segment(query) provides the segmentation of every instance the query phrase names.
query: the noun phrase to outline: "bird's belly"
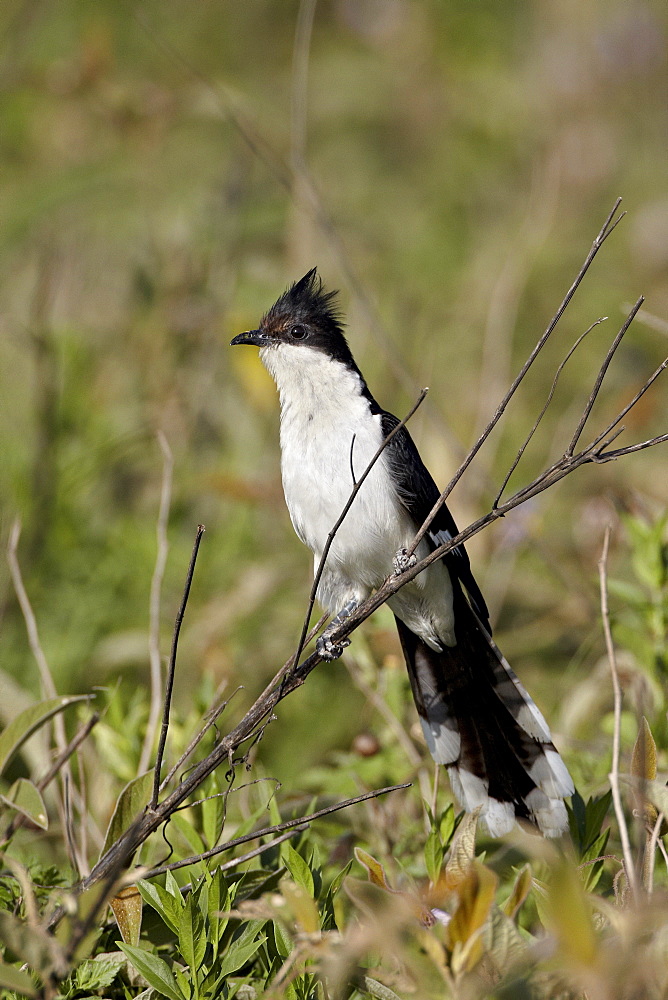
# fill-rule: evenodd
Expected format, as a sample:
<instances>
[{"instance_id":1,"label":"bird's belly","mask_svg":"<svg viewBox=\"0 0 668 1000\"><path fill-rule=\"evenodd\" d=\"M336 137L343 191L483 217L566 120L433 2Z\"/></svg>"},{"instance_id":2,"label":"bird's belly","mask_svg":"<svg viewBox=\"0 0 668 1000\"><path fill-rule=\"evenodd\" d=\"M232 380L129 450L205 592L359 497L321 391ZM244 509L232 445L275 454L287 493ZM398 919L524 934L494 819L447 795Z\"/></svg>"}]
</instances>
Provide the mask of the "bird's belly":
<instances>
[{"instance_id":1,"label":"bird's belly","mask_svg":"<svg viewBox=\"0 0 668 1000\"><path fill-rule=\"evenodd\" d=\"M382 442L381 425L357 423L348 426L339 424L336 430L324 435L321 420L316 442L307 421L296 427L296 422L283 424L281 431L283 484L287 504L296 534L313 551L317 568L328 539L350 498L353 489ZM414 537L416 526L400 503L385 460L382 454L362 484L331 543L318 593L319 601L332 613L336 613L350 600L361 601L393 572L393 558L397 551L408 546ZM434 649L455 643L452 606L452 587L447 567L441 562L436 562L387 601L393 612ZM421 559L429 550L424 540L415 554ZM351 454L353 433L355 439Z\"/></svg>"}]
</instances>

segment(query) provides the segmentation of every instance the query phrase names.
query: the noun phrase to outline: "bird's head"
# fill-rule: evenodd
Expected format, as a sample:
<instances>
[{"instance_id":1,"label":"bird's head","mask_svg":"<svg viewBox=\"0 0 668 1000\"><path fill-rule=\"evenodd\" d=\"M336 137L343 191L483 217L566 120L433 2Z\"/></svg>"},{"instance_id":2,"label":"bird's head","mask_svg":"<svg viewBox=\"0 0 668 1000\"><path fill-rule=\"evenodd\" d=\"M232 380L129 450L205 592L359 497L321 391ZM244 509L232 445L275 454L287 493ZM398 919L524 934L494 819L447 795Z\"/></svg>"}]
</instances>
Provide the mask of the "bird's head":
<instances>
[{"instance_id":1,"label":"bird's head","mask_svg":"<svg viewBox=\"0 0 668 1000\"><path fill-rule=\"evenodd\" d=\"M288 288L263 317L258 328L238 335L231 341L231 345L247 344L259 347L263 352L282 347L316 351L349 366L355 366L342 330L342 320L336 304L337 291L324 291L317 269L313 268L303 277Z\"/></svg>"}]
</instances>

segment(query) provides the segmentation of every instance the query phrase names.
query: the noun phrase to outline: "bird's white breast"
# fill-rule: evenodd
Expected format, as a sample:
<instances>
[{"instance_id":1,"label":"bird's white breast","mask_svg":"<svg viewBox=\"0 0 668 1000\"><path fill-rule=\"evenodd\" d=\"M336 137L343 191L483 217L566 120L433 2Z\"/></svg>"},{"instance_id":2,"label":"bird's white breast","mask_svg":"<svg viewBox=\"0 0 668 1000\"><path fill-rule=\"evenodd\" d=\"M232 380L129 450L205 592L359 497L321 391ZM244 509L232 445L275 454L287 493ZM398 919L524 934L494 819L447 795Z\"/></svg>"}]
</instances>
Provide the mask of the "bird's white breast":
<instances>
[{"instance_id":1,"label":"bird's white breast","mask_svg":"<svg viewBox=\"0 0 668 1000\"><path fill-rule=\"evenodd\" d=\"M372 414L358 374L325 354L309 348L281 345L261 350L261 359L277 383L281 405L281 467L285 498L296 534L313 552L317 566L329 536L350 497L351 492L384 439L380 414ZM392 558L398 550L409 545L417 528L399 501L386 457L383 453L362 485L331 546L318 594L320 602L335 614L351 599L361 601L393 571ZM438 562L390 599L390 606L414 631L432 645L453 641L451 584L446 568ZM428 550L423 542L416 553L420 559Z\"/></svg>"},{"instance_id":2,"label":"bird's white breast","mask_svg":"<svg viewBox=\"0 0 668 1000\"><path fill-rule=\"evenodd\" d=\"M362 394L360 377L341 363L317 351L301 347L281 346L264 351L262 359L276 380L281 400L281 469L286 502L297 534L319 559L328 536L339 517L355 484L382 443L383 437L380 415L371 414L368 401ZM367 579L369 588L377 585L391 570L391 554L412 536L412 526L396 499L385 461L381 456L355 498L350 512L338 530L328 558L344 572L349 569L357 578L361 572Z\"/></svg>"}]
</instances>

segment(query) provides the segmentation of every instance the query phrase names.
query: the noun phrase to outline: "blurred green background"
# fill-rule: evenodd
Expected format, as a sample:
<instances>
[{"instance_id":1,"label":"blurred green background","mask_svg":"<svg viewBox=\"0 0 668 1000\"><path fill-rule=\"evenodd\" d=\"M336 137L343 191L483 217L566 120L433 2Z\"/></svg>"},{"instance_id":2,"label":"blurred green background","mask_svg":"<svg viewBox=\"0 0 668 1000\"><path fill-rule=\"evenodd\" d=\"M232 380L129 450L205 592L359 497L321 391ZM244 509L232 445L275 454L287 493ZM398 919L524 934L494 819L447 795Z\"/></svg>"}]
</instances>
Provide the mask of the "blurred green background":
<instances>
[{"instance_id":1,"label":"blurred green background","mask_svg":"<svg viewBox=\"0 0 668 1000\"><path fill-rule=\"evenodd\" d=\"M637 295L646 294L647 315L635 322L611 367L591 429L622 406L664 357L668 338L668 116L666 5L635 0L480 0L333 0L300 4L286 0L162 0L135 4L108 0L5 0L0 10L0 395L2 402L0 484L3 544L16 515L24 525L18 554L46 653L60 692L119 686L119 724L138 753L145 711L149 601L162 470L156 432L163 431L175 456L168 557L162 600L163 650L167 651L197 522L207 525L182 639L177 690L179 712L200 711L214 688L246 686L227 712L239 712L296 646L310 585L311 559L292 533L280 487L277 399L254 351L229 351L230 337L254 325L286 285L317 263L327 287L340 287L352 348L378 400L401 416L424 384L432 389L411 429L438 483L446 483L559 304L617 195L630 213L610 239L501 425L451 500L460 525L484 513L546 396L556 367L576 337L599 316L607 315L565 370L554 403L512 483L530 480L568 442L607 346ZM605 523L614 523L613 572L623 580L632 574L619 511L654 518L668 499L666 448L581 472L475 539L469 547L505 652L555 723L567 750L597 746L607 705L583 724L573 701L602 654L596 569ZM258 751L267 771L288 783L382 723L341 663L322 668L284 705ZM0 569L0 657L4 720L40 683L5 562ZM380 612L356 638L351 652L398 675L398 651L390 615ZM626 444L665 430L665 386L659 385L627 420ZM406 724L416 722L406 693Z\"/></svg>"}]
</instances>

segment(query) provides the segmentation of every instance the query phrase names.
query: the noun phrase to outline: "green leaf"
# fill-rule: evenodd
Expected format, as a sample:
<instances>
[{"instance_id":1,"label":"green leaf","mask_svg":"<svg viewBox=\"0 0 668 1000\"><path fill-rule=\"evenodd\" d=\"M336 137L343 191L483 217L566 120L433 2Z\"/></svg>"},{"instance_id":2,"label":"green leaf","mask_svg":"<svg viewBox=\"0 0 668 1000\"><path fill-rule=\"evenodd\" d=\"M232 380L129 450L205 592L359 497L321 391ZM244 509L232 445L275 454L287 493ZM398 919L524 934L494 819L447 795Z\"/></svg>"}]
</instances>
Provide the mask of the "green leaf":
<instances>
[{"instance_id":1,"label":"green leaf","mask_svg":"<svg viewBox=\"0 0 668 1000\"><path fill-rule=\"evenodd\" d=\"M196 974L203 961L207 943L204 931L204 921L196 901L191 892L182 911L178 935L180 951L185 961L192 971L194 984L196 982Z\"/></svg>"},{"instance_id":2,"label":"green leaf","mask_svg":"<svg viewBox=\"0 0 668 1000\"><path fill-rule=\"evenodd\" d=\"M179 913L185 904L179 884L171 871L167 871L165 878L165 890L179 903Z\"/></svg>"},{"instance_id":3,"label":"green leaf","mask_svg":"<svg viewBox=\"0 0 668 1000\"><path fill-rule=\"evenodd\" d=\"M153 782L153 771L148 771L130 781L123 789L118 799L106 833L104 844L100 856L104 855L109 849L130 826L147 804L149 800Z\"/></svg>"},{"instance_id":4,"label":"green leaf","mask_svg":"<svg viewBox=\"0 0 668 1000\"><path fill-rule=\"evenodd\" d=\"M329 894L333 898L337 895L340 890L344 880L349 873L352 867L353 862L351 859L347 864L334 878L330 884L329 890Z\"/></svg>"},{"instance_id":5,"label":"green leaf","mask_svg":"<svg viewBox=\"0 0 668 1000\"><path fill-rule=\"evenodd\" d=\"M124 957L119 953L107 953L81 962L72 976L76 991L86 991L90 993L106 988L113 982L121 968L125 963Z\"/></svg>"},{"instance_id":6,"label":"green leaf","mask_svg":"<svg viewBox=\"0 0 668 1000\"><path fill-rule=\"evenodd\" d=\"M8 806L24 815L33 823L45 831L48 827L48 819L46 809L40 792L32 782L24 778L18 778L5 795L0 795L0 800Z\"/></svg>"},{"instance_id":7,"label":"green leaf","mask_svg":"<svg viewBox=\"0 0 668 1000\"><path fill-rule=\"evenodd\" d=\"M88 696L62 696L43 701L26 709L14 718L4 730L0 736L0 773L2 773L13 756L28 738L56 715L71 705L90 700Z\"/></svg>"},{"instance_id":8,"label":"green leaf","mask_svg":"<svg viewBox=\"0 0 668 1000\"><path fill-rule=\"evenodd\" d=\"M0 963L0 986L8 989L23 996L34 997L37 995L37 990L30 975L10 965Z\"/></svg>"},{"instance_id":9,"label":"green leaf","mask_svg":"<svg viewBox=\"0 0 668 1000\"><path fill-rule=\"evenodd\" d=\"M426 869L432 885L437 882L441 873L444 853L437 829L432 829L429 834L425 844L424 853Z\"/></svg>"},{"instance_id":10,"label":"green leaf","mask_svg":"<svg viewBox=\"0 0 668 1000\"><path fill-rule=\"evenodd\" d=\"M230 943L223 956L220 966L220 976L228 976L240 969L258 950L265 941L267 936L256 937L259 931L263 921L251 921L240 936Z\"/></svg>"},{"instance_id":11,"label":"green leaf","mask_svg":"<svg viewBox=\"0 0 668 1000\"><path fill-rule=\"evenodd\" d=\"M205 799L201 806L203 836L209 849L215 847L221 835L224 823L224 798L219 794L221 790L217 775L214 771L208 784L208 794L217 797Z\"/></svg>"},{"instance_id":12,"label":"green leaf","mask_svg":"<svg viewBox=\"0 0 668 1000\"><path fill-rule=\"evenodd\" d=\"M134 967L158 993L172 1000L186 1000L186 999L169 967L165 961L157 956L140 948L131 946L118 942L118 946Z\"/></svg>"},{"instance_id":13,"label":"green leaf","mask_svg":"<svg viewBox=\"0 0 668 1000\"><path fill-rule=\"evenodd\" d=\"M209 923L209 938L213 948L214 962L217 956L220 939L227 924L227 919L219 916L220 912L228 911L230 907L230 895L224 875L218 868L211 877L208 886L207 909L207 915Z\"/></svg>"},{"instance_id":14,"label":"green leaf","mask_svg":"<svg viewBox=\"0 0 668 1000\"><path fill-rule=\"evenodd\" d=\"M183 837L193 854L198 855L205 852L206 847L201 837L189 819L181 812L174 812L170 818L170 823L180 834Z\"/></svg>"},{"instance_id":15,"label":"green leaf","mask_svg":"<svg viewBox=\"0 0 668 1000\"><path fill-rule=\"evenodd\" d=\"M399 996L387 986L368 976L362 975L359 981L359 986L375 1000L402 1000Z\"/></svg>"},{"instance_id":16,"label":"green leaf","mask_svg":"<svg viewBox=\"0 0 668 1000\"><path fill-rule=\"evenodd\" d=\"M581 859L580 871L582 876L585 888L588 892L592 892L596 886L602 874L604 866L604 861L601 857L605 852L610 832L609 828L601 833L594 841L583 855ZM596 858L601 858L601 861L595 861Z\"/></svg>"},{"instance_id":17,"label":"green leaf","mask_svg":"<svg viewBox=\"0 0 668 1000\"><path fill-rule=\"evenodd\" d=\"M138 880L137 886L144 901L156 911L165 923L174 933L178 935L182 905L182 898L180 893L177 899L158 883L149 882L145 880Z\"/></svg>"},{"instance_id":18,"label":"green leaf","mask_svg":"<svg viewBox=\"0 0 668 1000\"><path fill-rule=\"evenodd\" d=\"M289 842L284 842L282 852L283 860L296 884L303 888L313 899L314 896L314 882L313 875L307 863L292 846Z\"/></svg>"},{"instance_id":19,"label":"green leaf","mask_svg":"<svg viewBox=\"0 0 668 1000\"><path fill-rule=\"evenodd\" d=\"M442 814L440 820L438 828L441 843L446 849L449 845L455 830L456 822L455 810L453 805L449 804Z\"/></svg>"}]
</instances>

